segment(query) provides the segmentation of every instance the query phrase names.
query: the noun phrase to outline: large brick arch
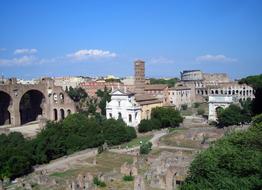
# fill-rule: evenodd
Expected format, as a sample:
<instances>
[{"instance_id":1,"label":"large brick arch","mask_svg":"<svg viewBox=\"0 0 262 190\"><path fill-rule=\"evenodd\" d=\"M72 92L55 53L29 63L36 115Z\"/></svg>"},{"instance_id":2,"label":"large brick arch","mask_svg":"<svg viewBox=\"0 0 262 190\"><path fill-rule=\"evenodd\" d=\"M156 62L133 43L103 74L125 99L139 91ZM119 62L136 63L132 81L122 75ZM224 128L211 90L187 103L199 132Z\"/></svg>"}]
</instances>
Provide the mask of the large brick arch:
<instances>
[{"instance_id":1,"label":"large brick arch","mask_svg":"<svg viewBox=\"0 0 262 190\"><path fill-rule=\"evenodd\" d=\"M9 109L12 104L12 98L8 92L1 90L0 91L0 126L8 124L11 124L11 120L10 111Z\"/></svg>"},{"instance_id":2,"label":"large brick arch","mask_svg":"<svg viewBox=\"0 0 262 190\"><path fill-rule=\"evenodd\" d=\"M39 90L35 89L30 89L32 90L27 90L21 97L19 103L20 120L21 124L24 124L33 121L37 120L37 119L39 115L44 116L46 112L47 107L46 109L45 103L46 99L44 93ZM26 106L29 106L28 109Z\"/></svg>"},{"instance_id":3,"label":"large brick arch","mask_svg":"<svg viewBox=\"0 0 262 190\"><path fill-rule=\"evenodd\" d=\"M70 110L70 113L76 113L76 108L75 104L61 87L54 85L54 81L49 78L45 78L40 80L37 84L19 84L15 81L11 80L4 84L0 84L0 92L2 91L10 96L11 100L8 110L10 113L10 120L12 126L17 126L21 125L20 110L20 103L23 96L27 93L32 91L36 91L42 94L44 102L42 102L42 117L48 120L55 120L54 113L54 109L58 109L57 110L59 114L60 109L64 110L64 117L70 114L68 114L67 110ZM55 93L62 96L62 100L55 102L53 99L53 94ZM61 117L56 119L62 119Z\"/></svg>"}]
</instances>

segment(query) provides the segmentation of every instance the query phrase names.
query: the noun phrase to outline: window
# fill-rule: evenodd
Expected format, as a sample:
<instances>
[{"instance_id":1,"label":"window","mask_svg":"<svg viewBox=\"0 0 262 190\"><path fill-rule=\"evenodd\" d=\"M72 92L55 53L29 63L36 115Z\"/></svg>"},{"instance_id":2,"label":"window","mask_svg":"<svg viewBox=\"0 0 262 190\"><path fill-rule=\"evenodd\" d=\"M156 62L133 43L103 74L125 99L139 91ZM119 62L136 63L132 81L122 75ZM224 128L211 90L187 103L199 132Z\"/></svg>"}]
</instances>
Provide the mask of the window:
<instances>
[{"instance_id":1,"label":"window","mask_svg":"<svg viewBox=\"0 0 262 190\"><path fill-rule=\"evenodd\" d=\"M121 119L122 117L122 116L121 112L118 112L118 119Z\"/></svg>"},{"instance_id":2,"label":"window","mask_svg":"<svg viewBox=\"0 0 262 190\"><path fill-rule=\"evenodd\" d=\"M129 122L132 122L132 116L133 115L129 114Z\"/></svg>"},{"instance_id":3,"label":"window","mask_svg":"<svg viewBox=\"0 0 262 190\"><path fill-rule=\"evenodd\" d=\"M112 113L109 113L109 117L112 118Z\"/></svg>"},{"instance_id":4,"label":"window","mask_svg":"<svg viewBox=\"0 0 262 190\"><path fill-rule=\"evenodd\" d=\"M121 101L118 101L118 105L120 108L121 102Z\"/></svg>"}]
</instances>

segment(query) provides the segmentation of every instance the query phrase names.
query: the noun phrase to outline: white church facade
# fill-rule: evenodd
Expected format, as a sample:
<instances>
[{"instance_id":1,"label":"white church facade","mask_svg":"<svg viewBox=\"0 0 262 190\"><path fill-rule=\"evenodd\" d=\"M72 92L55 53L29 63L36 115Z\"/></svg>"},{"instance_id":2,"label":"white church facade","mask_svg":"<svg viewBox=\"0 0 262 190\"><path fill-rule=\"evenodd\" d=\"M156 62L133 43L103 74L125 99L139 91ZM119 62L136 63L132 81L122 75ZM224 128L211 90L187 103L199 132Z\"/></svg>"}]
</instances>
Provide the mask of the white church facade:
<instances>
[{"instance_id":1,"label":"white church facade","mask_svg":"<svg viewBox=\"0 0 262 190\"><path fill-rule=\"evenodd\" d=\"M124 92L120 90L116 90L111 93L111 101L107 102L106 109L106 115L107 119L113 118L116 119L122 118L125 123L129 126L136 127L140 123L141 119L141 107L135 100L135 98L134 93L128 92Z\"/></svg>"}]
</instances>

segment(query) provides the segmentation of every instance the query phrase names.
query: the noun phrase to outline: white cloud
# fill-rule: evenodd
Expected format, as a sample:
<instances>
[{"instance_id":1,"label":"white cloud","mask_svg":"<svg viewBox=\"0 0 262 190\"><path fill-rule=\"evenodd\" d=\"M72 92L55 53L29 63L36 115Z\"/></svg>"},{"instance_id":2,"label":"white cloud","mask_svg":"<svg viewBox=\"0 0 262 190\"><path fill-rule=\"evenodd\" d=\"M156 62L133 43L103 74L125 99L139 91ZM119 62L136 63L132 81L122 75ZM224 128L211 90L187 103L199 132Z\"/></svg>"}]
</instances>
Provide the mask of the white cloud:
<instances>
[{"instance_id":1,"label":"white cloud","mask_svg":"<svg viewBox=\"0 0 262 190\"><path fill-rule=\"evenodd\" d=\"M14 52L14 54L33 54L37 53L37 49L32 48L34 49L28 49L24 48L22 49L16 49Z\"/></svg>"},{"instance_id":2,"label":"white cloud","mask_svg":"<svg viewBox=\"0 0 262 190\"><path fill-rule=\"evenodd\" d=\"M73 60L78 61L85 61L90 59L103 58L113 58L117 56L117 54L109 51L107 51L96 49L83 49L67 55L67 57Z\"/></svg>"},{"instance_id":3,"label":"white cloud","mask_svg":"<svg viewBox=\"0 0 262 190\"><path fill-rule=\"evenodd\" d=\"M238 60L234 58L227 57L224 55L212 55L208 54L206 55L200 56L196 58L196 61L201 62L235 62Z\"/></svg>"},{"instance_id":4,"label":"white cloud","mask_svg":"<svg viewBox=\"0 0 262 190\"><path fill-rule=\"evenodd\" d=\"M38 61L38 59L34 56L28 56L26 55L21 57L9 59L0 59L0 65L25 65L32 64Z\"/></svg>"},{"instance_id":5,"label":"white cloud","mask_svg":"<svg viewBox=\"0 0 262 190\"><path fill-rule=\"evenodd\" d=\"M162 57L155 57L157 58L152 58L147 62L154 64L171 64L175 62L174 60L168 58Z\"/></svg>"}]
</instances>

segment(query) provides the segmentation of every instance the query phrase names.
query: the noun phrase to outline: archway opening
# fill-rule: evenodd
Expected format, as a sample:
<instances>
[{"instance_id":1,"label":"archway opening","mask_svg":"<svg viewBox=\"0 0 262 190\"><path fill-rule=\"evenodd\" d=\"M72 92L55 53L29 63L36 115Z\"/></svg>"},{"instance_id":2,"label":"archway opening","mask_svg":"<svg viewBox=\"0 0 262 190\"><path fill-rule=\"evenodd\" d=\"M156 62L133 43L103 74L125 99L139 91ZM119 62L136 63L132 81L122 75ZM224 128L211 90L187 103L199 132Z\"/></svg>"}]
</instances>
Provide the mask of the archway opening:
<instances>
[{"instance_id":1,"label":"archway opening","mask_svg":"<svg viewBox=\"0 0 262 190\"><path fill-rule=\"evenodd\" d=\"M71 114L71 110L69 108L67 111L67 115L70 115Z\"/></svg>"},{"instance_id":2,"label":"archway opening","mask_svg":"<svg viewBox=\"0 0 262 190\"><path fill-rule=\"evenodd\" d=\"M58 120L58 116L57 109L52 110L54 111L54 120L57 121Z\"/></svg>"},{"instance_id":3,"label":"archway opening","mask_svg":"<svg viewBox=\"0 0 262 190\"><path fill-rule=\"evenodd\" d=\"M10 95L2 91L0 91L0 126L2 125L6 125L11 124L10 113L8 110L8 108L11 102L11 98Z\"/></svg>"},{"instance_id":4,"label":"archway opening","mask_svg":"<svg viewBox=\"0 0 262 190\"><path fill-rule=\"evenodd\" d=\"M216 109L216 116L217 116L223 111L223 107L217 106L219 107L216 107L215 111Z\"/></svg>"},{"instance_id":5,"label":"archway opening","mask_svg":"<svg viewBox=\"0 0 262 190\"><path fill-rule=\"evenodd\" d=\"M21 98L19 107L20 113L21 125L22 125L29 122L37 120L38 116L41 115L42 115L43 109L43 103L45 99L43 94L40 91L36 90L29 90Z\"/></svg>"},{"instance_id":6,"label":"archway opening","mask_svg":"<svg viewBox=\"0 0 262 190\"><path fill-rule=\"evenodd\" d=\"M60 109L60 116L62 117L59 117L63 120L65 117L65 113L64 109Z\"/></svg>"}]
</instances>

